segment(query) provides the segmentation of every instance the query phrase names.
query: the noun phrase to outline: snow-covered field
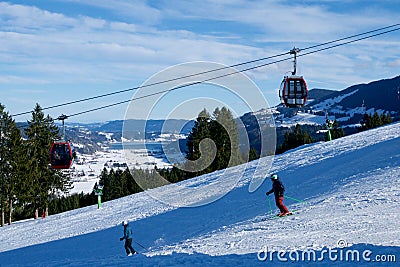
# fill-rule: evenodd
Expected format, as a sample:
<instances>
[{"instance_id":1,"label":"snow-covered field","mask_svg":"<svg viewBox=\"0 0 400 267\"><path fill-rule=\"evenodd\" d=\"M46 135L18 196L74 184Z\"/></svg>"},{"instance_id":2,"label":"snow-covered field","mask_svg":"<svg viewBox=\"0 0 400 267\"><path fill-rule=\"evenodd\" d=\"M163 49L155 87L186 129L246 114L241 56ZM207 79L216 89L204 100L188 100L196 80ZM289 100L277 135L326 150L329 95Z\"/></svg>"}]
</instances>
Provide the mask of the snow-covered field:
<instances>
[{"instance_id":1,"label":"snow-covered field","mask_svg":"<svg viewBox=\"0 0 400 267\"><path fill-rule=\"evenodd\" d=\"M204 196L212 196L225 189L222 183L229 177L239 180L235 187L225 196L210 204L192 208L176 208L159 202L145 192L104 203L102 210L92 206L56 215L43 219L20 222L0 229L0 266L260 266L283 265L300 266L304 265L369 266L399 266L400 255L400 122L391 125L328 142L323 142L304 146L275 157L272 167L258 166L256 161L248 164L243 172L243 165L182 182L179 188L170 185L153 191L170 196L174 203L185 203L185 188L196 188L194 199L204 200ZM273 201L264 194L272 186L268 178L257 191L249 193L248 186L257 167L267 175L272 172L278 172L287 188L285 202L291 210L299 210L293 216L273 220L276 210ZM142 254L129 257L125 256L123 245L119 240L123 229L120 222L128 218L134 230L134 247Z\"/></svg>"},{"instance_id":2,"label":"snow-covered field","mask_svg":"<svg viewBox=\"0 0 400 267\"><path fill-rule=\"evenodd\" d=\"M285 118L281 123L278 119L276 122L276 126L285 127L292 127L296 125L296 124L303 125L325 125L326 121L326 117L322 116L315 115L310 113L302 112L298 112L296 115L290 118Z\"/></svg>"},{"instance_id":3,"label":"snow-covered field","mask_svg":"<svg viewBox=\"0 0 400 267\"><path fill-rule=\"evenodd\" d=\"M105 167L108 171L112 168L125 170L127 166L121 167L114 167L125 163L126 163L126 156L123 149L108 149L103 151L99 151L91 155L78 155L78 160L74 162L70 171L73 183L73 187L70 191L69 194L85 192L86 193L91 193L96 182L99 182L99 176ZM169 167L170 165L165 158L149 155L149 151L145 149L130 150L130 159L135 161L135 168L148 169L153 169L155 165L159 168Z\"/></svg>"}]
</instances>

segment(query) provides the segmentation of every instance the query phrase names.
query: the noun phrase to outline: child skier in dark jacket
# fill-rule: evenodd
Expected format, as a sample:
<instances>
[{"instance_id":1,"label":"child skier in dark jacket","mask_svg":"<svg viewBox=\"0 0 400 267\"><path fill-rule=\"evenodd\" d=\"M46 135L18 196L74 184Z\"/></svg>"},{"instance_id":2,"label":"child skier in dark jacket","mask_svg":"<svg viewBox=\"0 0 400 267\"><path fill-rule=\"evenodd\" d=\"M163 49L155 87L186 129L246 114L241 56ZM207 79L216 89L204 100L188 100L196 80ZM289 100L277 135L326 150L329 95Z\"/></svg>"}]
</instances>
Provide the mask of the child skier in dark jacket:
<instances>
[{"instance_id":1,"label":"child skier in dark jacket","mask_svg":"<svg viewBox=\"0 0 400 267\"><path fill-rule=\"evenodd\" d=\"M284 216L289 215L291 214L285 205L283 204L284 194L285 189L277 174L272 174L271 177L270 177L273 184L272 187L272 189L266 193L267 196L272 193L274 193L275 197L276 205L280 210L280 214L279 212L278 216Z\"/></svg>"}]
</instances>

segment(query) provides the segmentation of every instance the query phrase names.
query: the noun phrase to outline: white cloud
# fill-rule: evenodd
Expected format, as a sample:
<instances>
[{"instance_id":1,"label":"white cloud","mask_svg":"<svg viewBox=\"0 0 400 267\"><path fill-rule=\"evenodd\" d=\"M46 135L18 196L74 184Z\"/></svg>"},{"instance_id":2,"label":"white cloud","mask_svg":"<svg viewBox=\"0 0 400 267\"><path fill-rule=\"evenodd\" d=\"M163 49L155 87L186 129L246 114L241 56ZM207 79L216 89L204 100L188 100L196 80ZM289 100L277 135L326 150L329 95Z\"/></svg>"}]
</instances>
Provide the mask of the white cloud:
<instances>
[{"instance_id":1,"label":"white cloud","mask_svg":"<svg viewBox=\"0 0 400 267\"><path fill-rule=\"evenodd\" d=\"M48 84L49 82L50 81L43 80L26 78L18 76L12 75L6 75L0 74L0 84L28 84L26 83L33 84L39 84L37 85Z\"/></svg>"},{"instance_id":2,"label":"white cloud","mask_svg":"<svg viewBox=\"0 0 400 267\"><path fill-rule=\"evenodd\" d=\"M69 27L74 25L75 20L67 17L62 14L58 13L49 12L35 7L26 6L9 4L5 2L0 2L0 20L2 24L1 28L11 31L32 32L48 28Z\"/></svg>"},{"instance_id":3,"label":"white cloud","mask_svg":"<svg viewBox=\"0 0 400 267\"><path fill-rule=\"evenodd\" d=\"M86 6L90 6L110 11L116 14L121 18L132 21L139 21L148 25L151 25L159 22L161 14L160 10L154 8L146 4L146 1L138 0L129 0L131 1L117 0L110 1L104 0L57 0L60 2L70 3L74 3Z\"/></svg>"},{"instance_id":4,"label":"white cloud","mask_svg":"<svg viewBox=\"0 0 400 267\"><path fill-rule=\"evenodd\" d=\"M399 16L395 11L378 7L372 4L373 8L367 8L368 4L360 2L357 6L357 10L350 9L346 12L335 12L330 6L319 1L310 1L314 4L311 4L307 1L275 1L266 0L262 1L250 1L242 0L228 1L196 0L184 2L183 1L164 1L165 13L169 16L180 18L184 20L196 19L216 21L229 21L245 25L249 27L249 31L257 30L266 35L264 37L266 42L302 42L319 41L336 36L342 36L348 33L354 33L354 29L371 29L371 27L377 27L394 23L393 17ZM343 3L337 2L336 4L343 6Z\"/></svg>"},{"instance_id":5,"label":"white cloud","mask_svg":"<svg viewBox=\"0 0 400 267\"><path fill-rule=\"evenodd\" d=\"M40 16L43 12L34 7L15 6L9 7L3 10L3 17L8 9L9 16L13 16L13 21L8 23L10 28L14 26L14 31L0 32L2 40L0 55L14 54L18 56L12 58L14 63L25 63L19 67L23 70L32 69L36 72L40 71L47 72L62 72L66 75L75 73L74 68L80 72L84 67L87 71L92 68L101 69L104 64L111 67L123 67L109 73L123 75L126 68L130 70L137 66L139 70L143 65L147 65L150 70L144 75L151 75L151 71L157 71L152 65L160 66L160 64L166 66L187 61L208 59L218 61L228 61L235 62L239 54L251 58L252 50L256 51L258 49L232 44L222 43L207 37L203 37L187 31L161 31L147 27L142 29L135 25L124 23L113 22L81 16L77 18L69 18L61 15L53 16L46 16L54 18L52 24L47 24L48 19ZM31 21L24 19L24 15L36 13L37 18L36 25L47 25L40 29L31 30Z\"/></svg>"},{"instance_id":6,"label":"white cloud","mask_svg":"<svg viewBox=\"0 0 400 267\"><path fill-rule=\"evenodd\" d=\"M400 59L396 59L394 60L390 60L387 62L387 66L392 68L395 67L400 67Z\"/></svg>"}]
</instances>

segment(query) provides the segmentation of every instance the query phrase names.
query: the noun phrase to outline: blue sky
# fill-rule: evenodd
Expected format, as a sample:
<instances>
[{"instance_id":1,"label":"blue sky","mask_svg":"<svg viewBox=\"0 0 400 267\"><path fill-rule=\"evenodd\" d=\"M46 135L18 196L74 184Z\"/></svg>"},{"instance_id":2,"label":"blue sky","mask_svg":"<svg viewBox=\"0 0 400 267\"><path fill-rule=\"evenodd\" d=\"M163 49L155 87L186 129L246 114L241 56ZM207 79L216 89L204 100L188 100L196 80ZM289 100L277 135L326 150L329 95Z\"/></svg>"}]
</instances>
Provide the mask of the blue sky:
<instances>
[{"instance_id":1,"label":"blue sky","mask_svg":"<svg viewBox=\"0 0 400 267\"><path fill-rule=\"evenodd\" d=\"M356 0L337 1L333 0L251 1L233 0L209 1L205 0L181 1L168 1L39 0L0 2L0 101L11 114L32 110L37 102L43 107L138 86L159 72L174 65L194 61L208 61L228 65L287 52L294 46L302 48L393 24L400 23L400 11L397 0L360 1ZM400 30L389 34L307 56L298 59L298 72L306 78L309 88L324 88L341 90L351 85L399 75L400 65L399 45L400 41ZM284 74L292 69L291 61L285 61L245 73L260 89L271 107L279 103L277 91ZM167 113L185 99L210 97L216 100L203 105L208 109L213 109L213 103L218 102L228 107L236 107L238 115L248 111L248 107L238 102L237 97L230 97L218 91L199 86L180 90L166 97L170 102L162 101ZM53 118L61 114L71 114L132 98L133 91L110 97L47 111ZM74 117L70 121L93 122L123 119L127 108L127 104ZM174 116L192 118L199 114L198 105L194 109ZM17 121L25 121L30 116L15 117ZM162 112L151 116L161 118L165 116ZM140 101L130 104L140 106Z\"/></svg>"}]
</instances>

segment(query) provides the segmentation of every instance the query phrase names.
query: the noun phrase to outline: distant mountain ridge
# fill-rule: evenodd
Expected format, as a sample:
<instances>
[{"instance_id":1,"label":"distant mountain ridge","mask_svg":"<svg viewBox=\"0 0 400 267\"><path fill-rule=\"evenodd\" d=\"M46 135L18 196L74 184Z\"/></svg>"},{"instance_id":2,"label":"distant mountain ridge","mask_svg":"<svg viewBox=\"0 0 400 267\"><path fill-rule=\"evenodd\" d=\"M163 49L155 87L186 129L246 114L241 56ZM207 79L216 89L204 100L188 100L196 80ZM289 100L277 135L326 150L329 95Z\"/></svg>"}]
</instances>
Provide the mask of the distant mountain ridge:
<instances>
[{"instance_id":1,"label":"distant mountain ridge","mask_svg":"<svg viewBox=\"0 0 400 267\"><path fill-rule=\"evenodd\" d=\"M162 129L165 132L172 133L176 133L180 132L184 134L188 133L191 129L194 122L192 121L180 119L155 120L131 119L129 120L118 120L110 121L102 123L91 123L87 124L83 123L66 123L66 125L74 127L83 127L89 130L93 131L109 133L122 133L124 127L130 131L141 132L145 129L149 132L161 132Z\"/></svg>"},{"instance_id":2,"label":"distant mountain ridge","mask_svg":"<svg viewBox=\"0 0 400 267\"><path fill-rule=\"evenodd\" d=\"M160 133L162 132L173 133L181 133L185 134L189 133L193 126L193 122L187 120L179 119L157 120L145 120L141 119L135 120L131 119L125 121L123 120L111 121L104 124L100 126L97 130L100 131L113 133L114 132L122 132L124 127L132 131L143 132L144 128L146 132Z\"/></svg>"},{"instance_id":3,"label":"distant mountain ridge","mask_svg":"<svg viewBox=\"0 0 400 267\"><path fill-rule=\"evenodd\" d=\"M311 89L308 93L308 101L317 101L317 102L321 101L321 100L326 98L335 93L336 91L328 89L323 89L313 88L315 89Z\"/></svg>"},{"instance_id":4,"label":"distant mountain ridge","mask_svg":"<svg viewBox=\"0 0 400 267\"><path fill-rule=\"evenodd\" d=\"M341 91L338 91L328 94L317 101L310 102L306 107L313 109L325 109L335 114L339 114L348 113L352 110L359 108L368 113L376 111L388 112L393 116L398 117L400 114L400 97L399 93L400 87L400 76L398 76L393 78L374 81L367 84L360 84L351 86Z\"/></svg>"}]
</instances>

